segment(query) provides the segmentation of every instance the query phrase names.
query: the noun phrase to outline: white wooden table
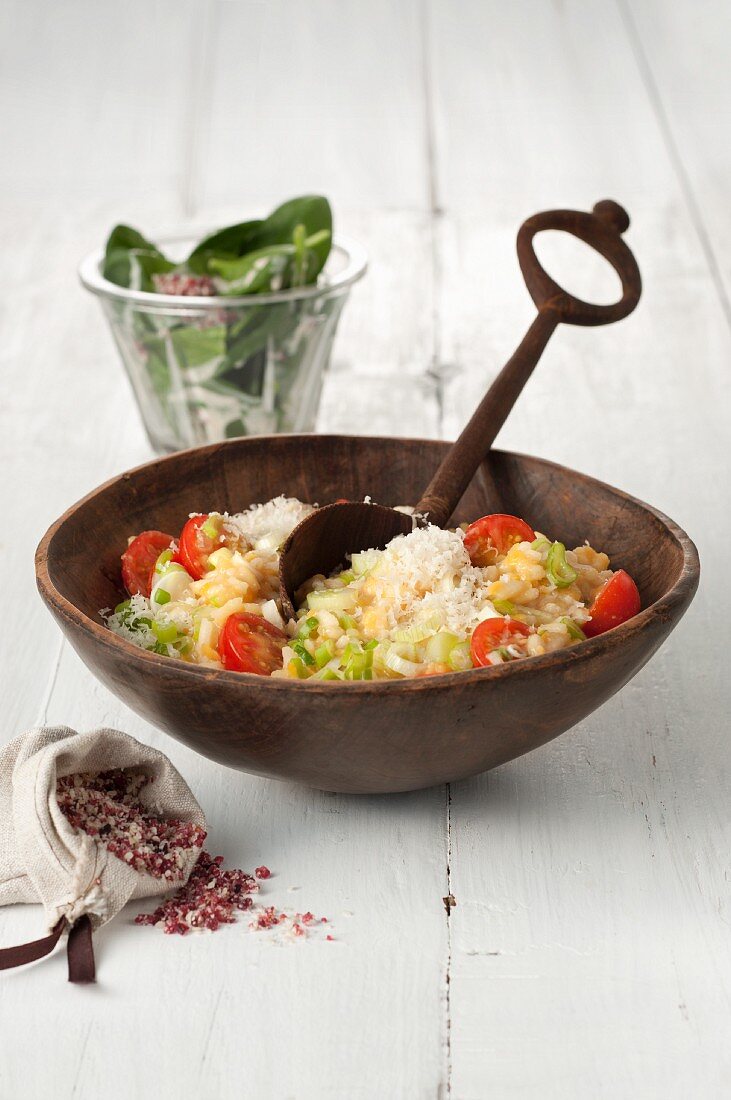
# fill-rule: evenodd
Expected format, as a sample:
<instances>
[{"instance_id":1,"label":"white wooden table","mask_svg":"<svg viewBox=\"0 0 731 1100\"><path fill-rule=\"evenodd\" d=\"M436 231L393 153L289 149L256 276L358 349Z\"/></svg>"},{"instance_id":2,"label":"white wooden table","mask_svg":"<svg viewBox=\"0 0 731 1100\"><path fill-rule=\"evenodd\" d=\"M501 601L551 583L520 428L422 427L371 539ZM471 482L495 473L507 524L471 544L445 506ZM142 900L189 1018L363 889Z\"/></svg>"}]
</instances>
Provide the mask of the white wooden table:
<instances>
[{"instance_id":1,"label":"white wooden table","mask_svg":"<svg viewBox=\"0 0 731 1100\"><path fill-rule=\"evenodd\" d=\"M332 916L338 941L279 947L239 926L208 937L168 938L132 925L132 908L99 934L97 987L69 987L62 956L0 981L0 1095L65 1098L551 1098L722 1097L731 1090L728 587L731 304L730 7L716 0L429 1L141 0L6 0L0 16L2 308L0 434L2 505L0 670L6 740L39 721L118 726L170 753L208 810L212 846L236 866L271 865L270 900ZM212 223L314 188L331 195L340 227L368 246L373 265L347 308L322 409L322 428L452 437L532 316L513 251L516 226L538 209L618 198L634 218L628 237L646 280L642 307L622 326L559 332L499 442L575 466L649 501L676 518L698 541L705 575L695 604L659 655L619 696L559 740L488 775L440 789L387 798L330 796L221 769L143 723L95 681L69 649L35 593L32 555L41 533L62 510L101 480L151 456L97 303L76 287L75 264L120 219L149 230ZM0 911L0 944L37 933L39 909ZM571 288L607 296L614 289L597 263L577 264ZM556 255L554 267L565 274L576 253ZM457 903L448 919L442 900L451 891Z\"/></svg>"}]
</instances>

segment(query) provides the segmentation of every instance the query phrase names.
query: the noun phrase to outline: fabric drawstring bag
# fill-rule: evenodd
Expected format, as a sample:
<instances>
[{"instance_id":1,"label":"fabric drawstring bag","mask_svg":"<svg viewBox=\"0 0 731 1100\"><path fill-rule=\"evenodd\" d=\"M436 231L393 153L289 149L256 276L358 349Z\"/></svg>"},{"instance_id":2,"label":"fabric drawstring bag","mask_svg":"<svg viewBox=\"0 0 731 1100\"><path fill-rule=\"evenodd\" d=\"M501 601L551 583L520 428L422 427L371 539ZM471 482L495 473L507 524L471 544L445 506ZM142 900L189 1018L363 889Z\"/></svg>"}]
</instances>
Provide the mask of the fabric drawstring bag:
<instances>
[{"instance_id":1,"label":"fabric drawstring bag","mask_svg":"<svg viewBox=\"0 0 731 1100\"><path fill-rule=\"evenodd\" d=\"M51 952L67 930L70 981L93 981L95 975L92 932L113 918L129 900L158 895L186 883L200 852L206 829L205 816L184 780L164 754L115 729L101 729L80 733L66 727L37 728L15 739L0 752L0 904L41 903L45 910L48 934L35 942L0 950L0 969L10 969L38 959ZM156 877L141 866L133 866L107 849L100 839L74 827L59 807L56 784L65 777L120 772L142 776L142 786L134 795L145 812L161 820L192 824L196 844L176 851L175 879Z\"/></svg>"}]
</instances>

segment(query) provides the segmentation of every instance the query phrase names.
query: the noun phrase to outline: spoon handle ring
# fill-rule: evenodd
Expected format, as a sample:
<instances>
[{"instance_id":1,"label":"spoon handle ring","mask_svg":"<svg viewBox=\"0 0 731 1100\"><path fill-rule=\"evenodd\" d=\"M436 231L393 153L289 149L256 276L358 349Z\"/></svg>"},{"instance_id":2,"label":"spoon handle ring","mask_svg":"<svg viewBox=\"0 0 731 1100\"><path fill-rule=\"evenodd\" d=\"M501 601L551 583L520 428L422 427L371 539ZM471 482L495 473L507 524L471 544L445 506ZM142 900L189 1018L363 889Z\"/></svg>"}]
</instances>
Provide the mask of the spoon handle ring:
<instances>
[{"instance_id":1,"label":"spoon handle ring","mask_svg":"<svg viewBox=\"0 0 731 1100\"><path fill-rule=\"evenodd\" d=\"M415 510L437 526L445 526L480 464L484 459L536 365L554 330L560 322L585 326L603 325L624 318L636 307L641 294L641 278L635 258L621 236L631 223L626 211L613 200L603 200L595 204L591 213L569 210L555 210L537 214L525 221L518 232L517 243L518 260L529 292L538 309L538 314L516 351L498 374L470 420L438 469ZM600 253L612 266L622 281L622 297L611 305L598 305L569 294L541 267L533 246L534 235L547 230L564 231L578 238Z\"/></svg>"}]
</instances>

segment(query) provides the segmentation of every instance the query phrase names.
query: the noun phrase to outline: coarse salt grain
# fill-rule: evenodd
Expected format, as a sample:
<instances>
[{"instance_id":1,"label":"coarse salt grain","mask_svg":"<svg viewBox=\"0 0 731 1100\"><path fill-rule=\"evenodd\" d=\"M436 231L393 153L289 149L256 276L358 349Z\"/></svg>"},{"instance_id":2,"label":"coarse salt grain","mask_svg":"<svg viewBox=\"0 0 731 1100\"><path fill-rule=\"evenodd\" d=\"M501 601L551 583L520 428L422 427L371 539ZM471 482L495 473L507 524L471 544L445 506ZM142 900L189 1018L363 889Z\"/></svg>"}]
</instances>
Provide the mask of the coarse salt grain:
<instances>
[{"instance_id":1,"label":"coarse salt grain","mask_svg":"<svg viewBox=\"0 0 731 1100\"><path fill-rule=\"evenodd\" d=\"M153 781L149 775L131 770L115 770L96 774L82 773L63 777L57 781L57 803L69 823L100 842L114 855L140 871L170 882L180 879L184 853L203 844L206 834L201 826L175 819L162 820L145 810L138 797L142 789ZM256 918L248 924L254 931L276 929L283 940L305 938L315 927L328 923L326 917L316 918L310 911L293 913L278 910L275 906L254 906L251 894L259 891L259 881L271 878L271 870L265 865L257 866L253 876L239 869L223 870L223 857L201 851L187 882L152 912L136 915L135 924L155 926L167 934L184 935L191 931L217 931L222 925L235 923L237 912L249 911Z\"/></svg>"},{"instance_id":2,"label":"coarse salt grain","mask_svg":"<svg viewBox=\"0 0 731 1100\"><path fill-rule=\"evenodd\" d=\"M181 879L185 853L204 844L206 831L195 823L172 819L162 820L144 809L138 797L142 789L152 782L152 778L142 772L118 769L95 774L81 773L58 778L56 788L58 807L72 826L99 840L107 850L139 872L172 882Z\"/></svg>"},{"instance_id":3,"label":"coarse salt grain","mask_svg":"<svg viewBox=\"0 0 731 1100\"><path fill-rule=\"evenodd\" d=\"M236 912L250 909L253 903L250 894L259 890L258 884L252 876L240 870L222 870L223 856L212 857L208 852L202 851L187 883L153 912L148 914L142 913L135 918L135 924L156 926L168 934L186 934L192 930L216 931L221 925L234 923Z\"/></svg>"}]
</instances>

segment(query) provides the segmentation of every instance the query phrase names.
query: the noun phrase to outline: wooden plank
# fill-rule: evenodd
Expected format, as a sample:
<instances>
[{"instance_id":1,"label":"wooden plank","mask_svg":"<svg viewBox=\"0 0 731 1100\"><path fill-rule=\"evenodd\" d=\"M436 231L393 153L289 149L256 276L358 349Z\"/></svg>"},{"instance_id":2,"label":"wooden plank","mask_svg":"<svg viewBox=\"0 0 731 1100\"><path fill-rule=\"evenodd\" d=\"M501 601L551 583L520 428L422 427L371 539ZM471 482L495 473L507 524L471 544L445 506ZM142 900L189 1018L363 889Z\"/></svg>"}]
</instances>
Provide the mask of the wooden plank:
<instances>
[{"instance_id":1,"label":"wooden plank","mask_svg":"<svg viewBox=\"0 0 731 1100\"><path fill-rule=\"evenodd\" d=\"M727 138L731 113L731 87L728 77L728 42L731 35L731 8L710 0L695 4L687 0L667 6L653 0L640 0L631 4L619 0L620 8L635 55L687 207L727 317L731 324L731 235L727 214L728 180L731 175L731 151Z\"/></svg>"},{"instance_id":2,"label":"wooden plank","mask_svg":"<svg viewBox=\"0 0 731 1100\"><path fill-rule=\"evenodd\" d=\"M628 489L673 514L699 540L706 581L693 609L662 652L621 695L562 739L523 760L451 789L450 884L457 901L450 920L450 1033L452 1094L464 1099L491 1095L584 1097L718 1095L731 1070L724 1035L727 1028L731 966L728 921L727 811L729 784L725 747L730 698L720 656L730 632L716 612L728 518L713 511L711 485L728 474L727 435L729 333L701 247L622 20L604 5L465 5L457 22L448 3L429 6L438 203L444 212L438 233L439 341L445 434L455 435L491 377L515 347L533 313L515 261L514 234L524 216L551 205L588 207L602 196L623 200L634 219L628 237L645 276L645 297L636 315L616 328L558 332L498 442L564 462ZM599 270L567 250L552 257L552 272L589 297L611 291ZM724 641L710 653L707 632ZM701 402L703 427L693 412Z\"/></svg>"},{"instance_id":3,"label":"wooden plank","mask_svg":"<svg viewBox=\"0 0 731 1100\"><path fill-rule=\"evenodd\" d=\"M25 209L48 210L49 199L92 210L99 196L116 200L119 213L126 208L131 218L138 196L166 198L182 194L190 133L188 123L193 75L198 64L196 32L200 7L192 0L131 0L123 5L100 4L90 0L70 0L62 5L7 0L1 13L3 111L0 117L0 138L4 150L3 193L17 196Z\"/></svg>"},{"instance_id":4,"label":"wooden plank","mask_svg":"<svg viewBox=\"0 0 731 1100\"><path fill-rule=\"evenodd\" d=\"M105 477L150 456L132 400L96 303L74 286L74 267L82 254L99 243L119 212L124 190L127 218L153 233L194 209L203 155L200 114L184 109L175 169L161 162L173 153L172 138L155 153L130 145L155 193L128 192L129 180L107 183L102 165L94 180L105 200L69 192L87 169L94 135L94 94L81 69L73 89L79 116L67 138L72 154L57 194L29 202L22 187L37 180L41 166L23 159L8 189L15 205L0 225L7 263L4 385L1 440L6 514L28 517L2 549L2 597L8 620L23 627L3 634L0 655L7 683L6 738L38 721L118 726L170 753L209 812L212 846L234 865L270 864L275 872L265 895L280 906L310 909L332 918L337 942L281 946L240 927L183 942L132 926L133 906L99 936L99 986L88 994L66 986L63 957L9 978L0 1003L0 1029L19 1038L0 1066L1 1094L138 1097L151 1091L168 1098L194 1088L202 1095L372 1096L434 1095L444 1077L443 1006L446 927L442 898L446 891L446 813L443 790L386 800L339 798L225 771L168 739L128 711L94 680L68 648L33 592L32 549L48 523L71 502ZM372 279L357 289L345 314L321 416L322 429L437 434L439 409L428 382L415 401L407 379L427 370L432 359L430 244L424 214L344 214L342 228L364 242L373 256ZM41 916L33 906L0 911L0 939L7 944L36 934ZM94 52L100 24L110 33L115 20L92 18L88 34L75 7L81 54ZM60 1017L65 1019L63 1043L53 1043L53 1057L27 1060L28 1043L46 1047ZM179 60L163 54L158 80L167 88L176 81ZM34 47L31 30L23 22L18 40L18 72ZM234 178L245 179L248 153L243 146L227 159ZM263 202L274 194L276 164L258 176ZM115 72L121 69L130 45L122 19ZM271 117L286 120L290 106L283 87ZM156 17L135 11L140 38ZM13 123L20 130L29 118L19 100ZM199 220L214 223L225 217L207 206ZM100 155L111 160L104 129ZM53 57L47 58L47 82L53 81ZM139 117L139 106L128 100L124 109Z\"/></svg>"},{"instance_id":5,"label":"wooden plank","mask_svg":"<svg viewBox=\"0 0 731 1100\"><path fill-rule=\"evenodd\" d=\"M0 1007L0 1025L26 1035L47 1036L60 1013L70 1019L66 1042L55 1046L53 1064L7 1051L0 1072L0 1092L11 1097L22 1089L43 1096L52 1077L65 1085L56 1095L130 1097L154 1093L168 1099L192 1088L202 1096L273 1095L308 1097L434 1096L442 1073L440 976L445 952L446 815L443 789L389 798L338 796L256 778L219 767L157 732L112 698L66 649L48 715L50 721L70 719L83 697L83 725L110 723L167 752L188 780L208 813L212 851L224 854L230 866L269 865L274 875L263 887L261 901L330 917L336 942L275 943L267 933L248 933L245 923L209 936L169 937L131 924L141 905L131 905L98 937L98 988L88 995L66 984L62 957L32 970L6 986ZM0 914L3 942L11 942L11 933L29 934L36 911L25 908ZM94 1036L85 1057L81 1049L90 1027Z\"/></svg>"},{"instance_id":6,"label":"wooden plank","mask_svg":"<svg viewBox=\"0 0 731 1100\"><path fill-rule=\"evenodd\" d=\"M428 200L424 171L424 129L418 0L393 5L386 0L376 0L365 8L355 0L311 0L305 5L276 0L260 5L248 2L217 4L215 12L209 115L200 171L200 203L208 205L247 201L262 206L297 193L326 191L338 209L347 206L371 209L403 207L426 209Z\"/></svg>"},{"instance_id":7,"label":"wooden plank","mask_svg":"<svg viewBox=\"0 0 731 1100\"><path fill-rule=\"evenodd\" d=\"M79 229L69 218L62 237L49 225L45 239L51 267L28 265L39 274L19 287L10 344L24 355L23 383L10 393L3 456L8 514L22 516L33 499L33 518L3 550L3 597L9 621L23 624L22 630L2 637L5 681L16 685L5 727L7 738L39 719L87 728L103 724L122 728L170 753L210 814L211 844L234 865L271 864L277 875L266 889L272 902L291 908L307 907L333 919L338 943L273 948L267 937L248 935L244 927L180 942L131 926L132 907L99 937L99 986L91 1000L66 986L62 958L9 980L0 1005L0 1027L7 1033L48 1037L61 1011L71 1022L52 1060L27 1061L21 1044L0 1066L0 1093L14 1096L22 1087L43 1095L55 1081L58 1095L141 1095L151 1089L170 1097L194 1081L203 1094L232 1095L242 1083L242 1038L245 1042L245 1079L253 1095L370 1095L374 1086L381 1095L433 1094L443 1075L443 968L445 956L446 828L444 793L439 790L389 800L340 798L233 773L203 760L135 717L92 678L66 646L59 654L59 635L34 593L30 554L43 529L66 505L104 477L148 456L133 402L94 301L69 287ZM324 430L352 429L339 405L360 393L365 426L379 431L376 404L395 392L387 375L372 381L350 369L359 353L343 329L339 368L332 375L342 397L332 414L323 408ZM384 324L369 345L375 358L389 346L417 347L420 317L392 311L393 339ZM0 939L7 944L35 934L40 916L34 908L0 911ZM54 345L36 341L37 316L23 306L29 296L51 302L43 317ZM351 330L355 338L366 331L365 300L353 296ZM436 431L436 404L426 395L422 408L428 431ZM389 214L389 234L405 236ZM21 233L12 255L20 256L24 238ZM54 982L54 997L43 996Z\"/></svg>"}]
</instances>

